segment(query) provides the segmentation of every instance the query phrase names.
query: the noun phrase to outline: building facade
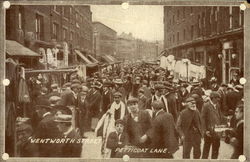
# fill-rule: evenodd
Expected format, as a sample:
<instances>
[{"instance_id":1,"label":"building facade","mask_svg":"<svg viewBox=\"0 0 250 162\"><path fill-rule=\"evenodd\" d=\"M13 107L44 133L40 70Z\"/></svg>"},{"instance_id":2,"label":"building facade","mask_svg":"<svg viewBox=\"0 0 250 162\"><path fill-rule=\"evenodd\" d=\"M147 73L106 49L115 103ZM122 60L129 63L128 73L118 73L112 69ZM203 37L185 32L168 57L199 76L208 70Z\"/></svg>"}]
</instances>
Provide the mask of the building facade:
<instances>
[{"instance_id":1,"label":"building facade","mask_svg":"<svg viewBox=\"0 0 250 162\"><path fill-rule=\"evenodd\" d=\"M108 55L115 56L116 52L116 43L117 35L116 31L107 26L100 22L93 22L93 32L94 30L93 39L93 44L94 52L96 56L96 58L100 59L101 56Z\"/></svg>"},{"instance_id":2,"label":"building facade","mask_svg":"<svg viewBox=\"0 0 250 162\"><path fill-rule=\"evenodd\" d=\"M122 61L128 60L130 61L135 59L136 57L137 59L136 52L136 40L133 36L132 33L127 34L123 32L117 38L117 42L116 46L117 50L117 54L116 54L118 59Z\"/></svg>"},{"instance_id":3,"label":"building facade","mask_svg":"<svg viewBox=\"0 0 250 162\"><path fill-rule=\"evenodd\" d=\"M6 40L14 40L28 48L29 48L43 56L39 61L46 64L50 67L65 67L70 65L68 64L74 64L77 60L74 51L76 49L80 51L84 54L93 54L93 40L92 14L90 10L90 6L74 6L70 5L64 6L57 6L49 5L51 6L39 5L11 5L10 9L6 10Z\"/></svg>"},{"instance_id":4,"label":"building facade","mask_svg":"<svg viewBox=\"0 0 250 162\"><path fill-rule=\"evenodd\" d=\"M192 64L198 65L204 65L206 69L206 78L210 79L213 76L217 77L220 82L228 82L231 78L233 73L243 74L244 60L243 45L243 33L244 15L239 7L210 6L208 7L194 6L196 7L188 6L174 6L176 7L164 6L164 47L169 53L174 55L178 59L186 58L190 60Z\"/></svg>"}]
</instances>

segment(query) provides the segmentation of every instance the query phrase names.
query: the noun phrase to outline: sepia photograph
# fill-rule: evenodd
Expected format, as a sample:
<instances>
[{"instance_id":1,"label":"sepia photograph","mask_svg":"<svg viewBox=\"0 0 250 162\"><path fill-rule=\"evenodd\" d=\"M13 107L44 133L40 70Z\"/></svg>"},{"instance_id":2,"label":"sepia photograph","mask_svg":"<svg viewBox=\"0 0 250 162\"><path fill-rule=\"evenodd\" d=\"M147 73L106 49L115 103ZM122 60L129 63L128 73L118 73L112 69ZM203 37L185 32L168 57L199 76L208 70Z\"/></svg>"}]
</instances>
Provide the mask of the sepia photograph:
<instances>
[{"instance_id":1,"label":"sepia photograph","mask_svg":"<svg viewBox=\"0 0 250 162\"><path fill-rule=\"evenodd\" d=\"M12 4L5 9L4 20L4 78L8 79L4 89L4 106L1 115L4 119L4 151L11 158L58 158L105 159L118 158L123 160L127 158L164 159L217 159L222 160L237 159L244 154L245 142L245 89L246 78L245 49L245 11L241 9L239 5L207 5L202 6L192 5L131 5L127 2L120 5L84 5L60 3L56 4L41 5L33 4Z\"/></svg>"}]
</instances>

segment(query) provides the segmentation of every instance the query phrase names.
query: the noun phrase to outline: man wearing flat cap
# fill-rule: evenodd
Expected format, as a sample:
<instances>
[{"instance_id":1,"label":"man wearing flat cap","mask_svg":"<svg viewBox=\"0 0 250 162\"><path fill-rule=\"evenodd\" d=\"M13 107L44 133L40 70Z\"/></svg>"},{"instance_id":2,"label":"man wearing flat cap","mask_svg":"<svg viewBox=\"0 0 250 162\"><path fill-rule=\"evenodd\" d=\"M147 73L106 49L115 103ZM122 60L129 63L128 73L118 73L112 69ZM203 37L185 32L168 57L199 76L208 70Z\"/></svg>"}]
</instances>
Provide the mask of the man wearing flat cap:
<instances>
[{"instance_id":1,"label":"man wearing flat cap","mask_svg":"<svg viewBox=\"0 0 250 162\"><path fill-rule=\"evenodd\" d=\"M127 102L127 106L130 113L127 115L125 119L126 123L126 132L128 135L128 143L133 146L141 147L142 148L146 148L149 146L150 142L150 141L147 135L148 132L151 128L151 118L148 112L144 110L141 110L139 109L138 100L137 98L129 98Z\"/></svg>"},{"instance_id":2,"label":"man wearing flat cap","mask_svg":"<svg viewBox=\"0 0 250 162\"><path fill-rule=\"evenodd\" d=\"M80 136L72 126L72 115L62 114L61 114L57 116L54 121L57 123L57 127L64 137L65 138L73 140L75 140L75 142L71 143L70 142L66 143L63 144L61 148L59 157L79 157L81 156L82 148L82 144L81 142L77 142L78 139L80 139Z\"/></svg>"},{"instance_id":3,"label":"man wearing flat cap","mask_svg":"<svg viewBox=\"0 0 250 162\"><path fill-rule=\"evenodd\" d=\"M74 83L75 84L71 84L71 89L70 91L66 91L63 93L62 93L61 97L62 99L60 104L64 106L77 106L77 95L79 91L80 84Z\"/></svg>"},{"instance_id":4,"label":"man wearing flat cap","mask_svg":"<svg viewBox=\"0 0 250 162\"><path fill-rule=\"evenodd\" d=\"M189 159L190 157L191 150L193 147L193 158L195 159L199 159L201 155L201 144L202 130L201 119L199 111L197 110L195 98L189 97L185 100L185 107L186 107L180 114L177 121L177 132L178 130L180 136L183 143L183 159Z\"/></svg>"},{"instance_id":5,"label":"man wearing flat cap","mask_svg":"<svg viewBox=\"0 0 250 162\"><path fill-rule=\"evenodd\" d=\"M138 101L139 99L138 105L140 110L145 110L146 108L147 97L144 95L145 92L141 87L138 91Z\"/></svg>"},{"instance_id":6,"label":"man wearing flat cap","mask_svg":"<svg viewBox=\"0 0 250 162\"><path fill-rule=\"evenodd\" d=\"M37 144L31 143L30 140L32 136L33 130L31 126L29 124L25 123L21 123L21 124L17 126L16 130L17 136L17 141L16 145L17 149L17 157L39 157L39 152Z\"/></svg>"},{"instance_id":7,"label":"man wearing flat cap","mask_svg":"<svg viewBox=\"0 0 250 162\"><path fill-rule=\"evenodd\" d=\"M203 106L201 114L201 116L204 132L204 143L203 150L202 159L207 159L209 155L209 151L211 146L212 146L212 159L216 159L218 158L220 143L220 137L214 130L215 126L217 125L221 125L223 120L223 115L222 115L219 102L220 102L220 96L218 92L214 91L213 90L210 94L210 101L206 102Z\"/></svg>"},{"instance_id":8,"label":"man wearing flat cap","mask_svg":"<svg viewBox=\"0 0 250 162\"><path fill-rule=\"evenodd\" d=\"M151 155L154 156L151 158L173 158L173 154L178 150L178 146L177 133L174 122L173 116L169 113L164 111L164 106L162 102L160 101L153 101L152 104L152 108L155 114L155 116L152 121L152 127L148 133L147 134L147 135L151 141L151 143L150 148L159 149L166 149L167 147L167 153L161 154L155 154Z\"/></svg>"},{"instance_id":9,"label":"man wearing flat cap","mask_svg":"<svg viewBox=\"0 0 250 162\"><path fill-rule=\"evenodd\" d=\"M155 85L154 90L155 88L155 94L151 97L153 98L148 99L146 105L146 109L151 109L149 110L153 109L151 107L152 102L158 100L156 101L161 101L164 99L165 89L167 88L162 85ZM165 107L167 107L165 104L167 104L167 102L164 102L164 108Z\"/></svg>"},{"instance_id":10,"label":"man wearing flat cap","mask_svg":"<svg viewBox=\"0 0 250 162\"><path fill-rule=\"evenodd\" d=\"M62 137L61 136L61 134L56 126L56 124L54 120L57 112L57 109L62 107L64 106L57 106L59 105L52 107L45 108L47 107L42 108L47 110L47 112L43 114L42 119L39 123L36 129L34 134L35 138L47 139L48 138L53 139ZM56 157L60 154L59 151L60 147L61 146L48 143L40 143L38 144L39 148L40 157Z\"/></svg>"}]
</instances>

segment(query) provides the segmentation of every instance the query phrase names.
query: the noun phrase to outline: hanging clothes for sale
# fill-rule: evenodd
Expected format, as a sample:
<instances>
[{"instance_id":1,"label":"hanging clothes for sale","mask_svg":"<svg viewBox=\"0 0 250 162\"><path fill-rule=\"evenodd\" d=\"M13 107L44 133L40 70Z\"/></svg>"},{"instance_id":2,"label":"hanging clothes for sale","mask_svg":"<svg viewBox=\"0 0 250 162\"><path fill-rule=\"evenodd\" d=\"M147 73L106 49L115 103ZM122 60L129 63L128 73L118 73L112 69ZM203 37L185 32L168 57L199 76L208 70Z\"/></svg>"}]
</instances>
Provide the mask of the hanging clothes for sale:
<instances>
[{"instance_id":1,"label":"hanging clothes for sale","mask_svg":"<svg viewBox=\"0 0 250 162\"><path fill-rule=\"evenodd\" d=\"M28 87L26 83L24 78L21 77L19 83L18 99L19 103L27 103L31 102L30 96L29 94Z\"/></svg>"}]
</instances>

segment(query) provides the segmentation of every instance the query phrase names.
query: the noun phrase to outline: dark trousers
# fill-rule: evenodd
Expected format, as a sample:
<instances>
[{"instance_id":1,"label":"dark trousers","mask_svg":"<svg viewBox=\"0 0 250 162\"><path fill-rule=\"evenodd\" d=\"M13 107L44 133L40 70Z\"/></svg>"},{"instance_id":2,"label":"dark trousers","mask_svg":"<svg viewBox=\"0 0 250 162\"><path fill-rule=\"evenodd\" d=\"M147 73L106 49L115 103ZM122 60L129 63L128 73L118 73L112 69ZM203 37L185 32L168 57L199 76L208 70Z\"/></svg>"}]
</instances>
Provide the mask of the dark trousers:
<instances>
[{"instance_id":1,"label":"dark trousers","mask_svg":"<svg viewBox=\"0 0 250 162\"><path fill-rule=\"evenodd\" d=\"M205 135L204 138L204 143L203 150L202 159L208 159L210 148L212 144L212 157L210 158L215 159L219 158L218 157L220 144L220 138L215 136L209 137Z\"/></svg>"},{"instance_id":2,"label":"dark trousers","mask_svg":"<svg viewBox=\"0 0 250 162\"><path fill-rule=\"evenodd\" d=\"M199 159L201 155L201 135L199 134L191 134L193 135L192 137L188 137L188 139L185 139L183 143L183 159L190 159L190 156L191 150L193 147L193 158L195 159Z\"/></svg>"}]
</instances>

